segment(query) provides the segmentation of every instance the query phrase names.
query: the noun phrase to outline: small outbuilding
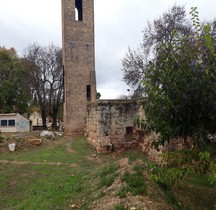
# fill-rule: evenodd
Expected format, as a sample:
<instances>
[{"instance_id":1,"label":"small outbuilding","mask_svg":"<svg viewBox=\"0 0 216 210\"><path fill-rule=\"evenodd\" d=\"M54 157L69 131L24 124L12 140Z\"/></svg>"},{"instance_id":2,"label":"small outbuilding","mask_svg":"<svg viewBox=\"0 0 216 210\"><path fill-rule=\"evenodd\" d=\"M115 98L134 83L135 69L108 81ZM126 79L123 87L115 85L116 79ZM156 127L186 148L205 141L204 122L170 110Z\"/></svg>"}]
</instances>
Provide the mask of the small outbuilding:
<instances>
[{"instance_id":1,"label":"small outbuilding","mask_svg":"<svg viewBox=\"0 0 216 210\"><path fill-rule=\"evenodd\" d=\"M31 131L31 121L27 118L23 116L18 113L9 113L5 114L0 114L0 131L3 132L27 132Z\"/></svg>"}]
</instances>

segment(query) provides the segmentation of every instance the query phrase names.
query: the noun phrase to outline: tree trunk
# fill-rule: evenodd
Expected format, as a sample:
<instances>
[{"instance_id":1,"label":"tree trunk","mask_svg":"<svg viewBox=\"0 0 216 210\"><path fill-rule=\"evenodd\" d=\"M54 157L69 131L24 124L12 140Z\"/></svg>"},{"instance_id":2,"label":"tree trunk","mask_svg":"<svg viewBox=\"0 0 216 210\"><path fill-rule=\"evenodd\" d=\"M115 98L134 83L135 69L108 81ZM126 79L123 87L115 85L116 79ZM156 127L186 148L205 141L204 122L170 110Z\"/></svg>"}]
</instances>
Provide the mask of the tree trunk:
<instances>
[{"instance_id":1,"label":"tree trunk","mask_svg":"<svg viewBox=\"0 0 216 210\"><path fill-rule=\"evenodd\" d=\"M42 121L42 125L45 130L47 128L46 121L47 115L45 110L42 110L41 113Z\"/></svg>"},{"instance_id":2,"label":"tree trunk","mask_svg":"<svg viewBox=\"0 0 216 210\"><path fill-rule=\"evenodd\" d=\"M54 107L56 108L53 108L52 112L53 110L52 117L53 118L52 121L53 119L52 128L53 128L57 130L58 128L57 124L57 120L58 108Z\"/></svg>"}]
</instances>

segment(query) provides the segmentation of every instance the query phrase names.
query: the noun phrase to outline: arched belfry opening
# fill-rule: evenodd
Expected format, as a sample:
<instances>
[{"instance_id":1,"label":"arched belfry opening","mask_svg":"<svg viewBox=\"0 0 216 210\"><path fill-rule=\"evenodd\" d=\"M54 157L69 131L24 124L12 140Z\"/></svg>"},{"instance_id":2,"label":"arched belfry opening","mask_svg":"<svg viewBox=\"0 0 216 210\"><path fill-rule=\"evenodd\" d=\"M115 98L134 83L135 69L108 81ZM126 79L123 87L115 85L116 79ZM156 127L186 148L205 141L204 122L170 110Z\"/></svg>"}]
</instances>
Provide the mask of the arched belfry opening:
<instances>
[{"instance_id":1,"label":"arched belfry opening","mask_svg":"<svg viewBox=\"0 0 216 210\"><path fill-rule=\"evenodd\" d=\"M75 20L78 21L82 21L83 19L83 7L82 0L75 0Z\"/></svg>"}]
</instances>

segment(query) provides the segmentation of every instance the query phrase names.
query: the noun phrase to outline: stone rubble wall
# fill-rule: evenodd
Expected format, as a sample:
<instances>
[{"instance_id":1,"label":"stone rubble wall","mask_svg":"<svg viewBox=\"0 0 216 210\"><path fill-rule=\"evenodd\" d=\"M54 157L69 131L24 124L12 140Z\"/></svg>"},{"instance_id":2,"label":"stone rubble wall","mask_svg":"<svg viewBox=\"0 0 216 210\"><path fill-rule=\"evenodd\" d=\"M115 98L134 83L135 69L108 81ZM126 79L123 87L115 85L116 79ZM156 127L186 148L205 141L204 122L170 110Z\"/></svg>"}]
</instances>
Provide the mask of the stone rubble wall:
<instances>
[{"instance_id":1,"label":"stone rubble wall","mask_svg":"<svg viewBox=\"0 0 216 210\"><path fill-rule=\"evenodd\" d=\"M86 124L86 135L89 142L96 148L98 152L103 152L108 151L113 149L117 149L137 147L142 140L143 142L143 137L140 133L139 129L134 125L133 118L136 114L140 112L141 104L134 100L98 100L97 102L89 105L87 109Z\"/></svg>"},{"instance_id":2,"label":"stone rubble wall","mask_svg":"<svg viewBox=\"0 0 216 210\"><path fill-rule=\"evenodd\" d=\"M131 149L137 148L147 154L151 160L157 163L162 162L162 155L164 151L170 151L181 150L184 145L184 139L179 138L171 140L169 144L165 144L164 146L160 146L157 149L152 146L152 142L157 141L159 135L153 132L140 130L134 123L134 117L138 115L141 119L145 118L145 115L143 107L144 101L126 100L99 100L96 102L90 104L87 108L86 125L85 132L88 142L94 146L98 152L106 152L114 150ZM191 142L191 139L188 139L188 142Z\"/></svg>"},{"instance_id":3,"label":"stone rubble wall","mask_svg":"<svg viewBox=\"0 0 216 210\"><path fill-rule=\"evenodd\" d=\"M143 140L143 143L140 144L140 147L143 152L144 153L148 155L149 160L156 163L156 164L163 165L167 162L163 154L165 152L169 152L178 151L183 149L185 145L185 140L182 138L175 138L171 139L169 143L167 141L164 146L161 145L157 148L155 148L152 144L153 142L157 142L159 137L159 134L156 134L155 132L151 132L145 136ZM188 137L186 142L192 149L193 145L193 142L191 137Z\"/></svg>"}]
</instances>

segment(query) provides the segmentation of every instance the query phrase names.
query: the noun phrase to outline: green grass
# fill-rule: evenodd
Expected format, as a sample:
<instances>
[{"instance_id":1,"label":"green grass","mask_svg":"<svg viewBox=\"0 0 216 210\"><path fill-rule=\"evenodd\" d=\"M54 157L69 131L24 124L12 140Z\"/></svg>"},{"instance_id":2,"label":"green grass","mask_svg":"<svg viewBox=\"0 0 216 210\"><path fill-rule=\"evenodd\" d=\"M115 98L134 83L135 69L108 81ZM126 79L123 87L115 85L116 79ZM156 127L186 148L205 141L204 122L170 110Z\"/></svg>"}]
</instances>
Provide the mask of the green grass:
<instances>
[{"instance_id":1,"label":"green grass","mask_svg":"<svg viewBox=\"0 0 216 210\"><path fill-rule=\"evenodd\" d=\"M120 198L124 198L127 197L128 190L127 189L125 186L122 186L120 189L119 193L118 191L118 195Z\"/></svg>"},{"instance_id":2,"label":"green grass","mask_svg":"<svg viewBox=\"0 0 216 210\"><path fill-rule=\"evenodd\" d=\"M208 180L210 179L206 179L206 176L197 176L193 177L190 179L189 180L191 184L196 185L202 186L205 187L216 187L216 186L215 182L214 184L210 184L212 183Z\"/></svg>"},{"instance_id":3,"label":"green grass","mask_svg":"<svg viewBox=\"0 0 216 210\"><path fill-rule=\"evenodd\" d=\"M147 188L143 173L142 172L141 170L138 170L134 173L129 173L127 170L125 173L123 177L122 176L122 181L126 183L127 184L125 188L124 190L123 188L123 192L120 192L120 194L121 196L124 191L125 190L132 193L132 195L142 195L146 194L146 190Z\"/></svg>"},{"instance_id":4,"label":"green grass","mask_svg":"<svg viewBox=\"0 0 216 210\"><path fill-rule=\"evenodd\" d=\"M58 162L70 164L84 161L82 157L86 156L90 154L95 150L87 144L85 138L80 138L82 139L77 139L73 140L72 146L75 151L79 151L76 153L72 153L66 152L66 148L65 141L61 142L61 141L57 144L55 144L49 147L37 147L32 150L27 151L25 152L21 152L17 151L13 153L1 154L0 155L0 159L9 160L23 161L40 162Z\"/></svg>"},{"instance_id":5,"label":"green grass","mask_svg":"<svg viewBox=\"0 0 216 210\"><path fill-rule=\"evenodd\" d=\"M112 185L115 180L115 179L118 175L117 170L117 166L115 165L111 165L108 167L104 167L99 174L101 185L104 186L108 187Z\"/></svg>"},{"instance_id":6,"label":"green grass","mask_svg":"<svg viewBox=\"0 0 216 210\"><path fill-rule=\"evenodd\" d=\"M201 210L206 209L211 210L215 210L216 208L216 202L215 198L216 192L216 188L209 185L208 184L206 177L195 177L191 180L193 180L193 184L191 182L183 181L172 188L173 192L178 199L179 201L182 205L181 205L184 210L188 210L192 209Z\"/></svg>"},{"instance_id":7,"label":"green grass","mask_svg":"<svg viewBox=\"0 0 216 210\"><path fill-rule=\"evenodd\" d=\"M0 134L0 142L1 144L4 140L4 136L3 138Z\"/></svg>"},{"instance_id":8,"label":"green grass","mask_svg":"<svg viewBox=\"0 0 216 210\"><path fill-rule=\"evenodd\" d=\"M97 164L87 159L86 157L95 151L88 145L84 137L79 139L73 140L72 146L76 153L72 153L66 152L65 142L48 147L44 147L33 149L32 151L11 153L0 156L1 159L21 161L42 162L46 161L49 162L74 163L79 165L76 167L71 167L64 165L34 165L28 164L24 165L8 164L0 164L0 203L1 209L13 209L18 210L25 209L23 210L41 209L45 210L64 209L64 210L71 209L70 205L78 203L81 209L87 209L87 205L92 199L92 192L96 191L96 187L98 184L97 179L94 179L97 172Z\"/></svg>"},{"instance_id":9,"label":"green grass","mask_svg":"<svg viewBox=\"0 0 216 210\"><path fill-rule=\"evenodd\" d=\"M115 210L125 210L125 208L123 204L118 204L117 206L116 204Z\"/></svg>"},{"instance_id":10,"label":"green grass","mask_svg":"<svg viewBox=\"0 0 216 210\"><path fill-rule=\"evenodd\" d=\"M56 166L44 166L39 165L35 166L29 165L12 165L9 164L1 166L1 177L0 186L2 195L0 200L0 204L3 209L9 208L20 209L58 209L58 205L65 209L69 209L69 204L73 194L76 193L76 195L82 190L83 184L85 180L87 175L85 173L77 172L76 175L72 175L73 169L68 167ZM8 172L4 175L3 171Z\"/></svg>"},{"instance_id":11,"label":"green grass","mask_svg":"<svg viewBox=\"0 0 216 210\"><path fill-rule=\"evenodd\" d=\"M211 210L216 210L214 206L215 206L216 202L215 200L216 190L215 186L211 185L208 178L208 175L196 176L198 175L191 175L191 177L186 177L177 181L172 184L168 181L169 179L169 174L163 173L163 172L167 172L166 171L163 167L163 170L161 174L159 173L152 177L157 177L157 179L153 179L161 189L163 191L163 195L164 199L165 200L171 205L174 210L182 210L180 209L189 210L194 209L198 210L202 210L206 209ZM153 171L155 172L160 172L159 169L161 168L156 168L158 169Z\"/></svg>"},{"instance_id":12,"label":"green grass","mask_svg":"<svg viewBox=\"0 0 216 210\"><path fill-rule=\"evenodd\" d=\"M146 156L144 156L142 152L137 150L127 150L129 151L125 151L125 153L123 155L128 158L130 163L131 163L137 160L142 160L146 161L147 160Z\"/></svg>"},{"instance_id":13,"label":"green grass","mask_svg":"<svg viewBox=\"0 0 216 210\"><path fill-rule=\"evenodd\" d=\"M90 204L99 199L103 199L110 192L105 189L114 183L116 178L120 176L120 171L122 172L117 163L118 160L127 157L129 158L129 165L140 159L146 161L145 156L138 151L127 151L119 155L107 154L109 155L96 155L100 158L101 162L93 161L88 159L95 153L95 149L88 144L85 138L78 138L71 141L71 145L74 151L73 153L67 151L68 140L61 139L40 147L34 147L29 151L22 150L12 153L0 154L0 160L28 161L29 162L55 162L62 163L62 165L41 165L27 164L23 165L15 164L0 164L0 209L23 210L68 210L74 209L70 206L75 205L77 209L86 210L91 209ZM146 164L136 164L131 170L124 172L119 192L117 190L117 195L121 200L118 205L112 207L115 209L124 209L124 200L127 199L128 191L132 195L140 195L149 196L152 202L171 203L173 209L196 210L201 210L205 209L214 210L216 189L208 184L206 177L193 177L189 180L183 180L176 185L168 189L163 191L148 177ZM73 167L66 164L77 164Z\"/></svg>"}]
</instances>

